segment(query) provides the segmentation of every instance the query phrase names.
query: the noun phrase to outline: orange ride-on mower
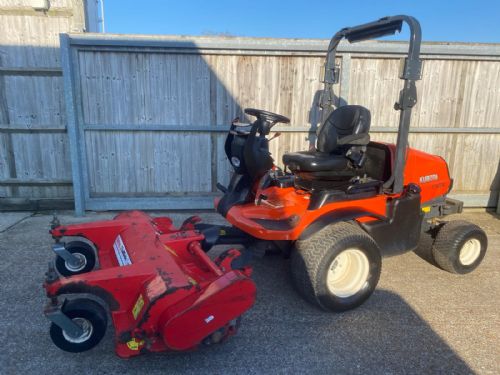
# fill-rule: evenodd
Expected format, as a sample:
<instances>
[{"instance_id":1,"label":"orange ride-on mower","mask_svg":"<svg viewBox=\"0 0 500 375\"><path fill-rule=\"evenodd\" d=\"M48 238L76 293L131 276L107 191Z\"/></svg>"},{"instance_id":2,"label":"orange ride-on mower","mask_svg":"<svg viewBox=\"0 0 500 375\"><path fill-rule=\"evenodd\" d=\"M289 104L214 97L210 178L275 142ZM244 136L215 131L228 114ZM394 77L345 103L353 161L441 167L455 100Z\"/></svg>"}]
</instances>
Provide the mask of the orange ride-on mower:
<instances>
[{"instance_id":1,"label":"orange ride-on mower","mask_svg":"<svg viewBox=\"0 0 500 375\"><path fill-rule=\"evenodd\" d=\"M453 273L465 274L475 269L483 259L487 248L487 236L478 226L464 221L443 221L444 216L462 211L463 203L446 197L453 185L444 159L408 147L411 108L417 103L416 80L420 80L421 70L420 52L421 30L418 21L410 16L394 16L358 26L345 28L336 33L329 43L324 72L325 86L321 97L322 119L314 150L289 153L283 156L284 171L274 166L266 137L276 123L290 123L286 117L261 110L246 109L245 114L257 117L253 124L242 124L237 120L233 122L225 146L226 153L235 171L228 187L219 186L225 195L216 202L216 209L235 227L252 237L273 245L291 256L291 275L298 292L307 300L327 310L342 311L356 307L368 298L376 287L381 272L381 255L392 255L416 249L422 234L433 236L432 260L443 269ZM334 96L331 88L339 80L340 70L335 64L336 47L343 38L352 43L395 33L401 30L404 21L410 28L409 55L401 62L400 78L405 82L394 108L400 112L397 145L369 141L370 111L360 105L343 105L332 111Z\"/></svg>"},{"instance_id":2,"label":"orange ride-on mower","mask_svg":"<svg viewBox=\"0 0 500 375\"><path fill-rule=\"evenodd\" d=\"M419 23L411 16L393 16L363 25L340 30L330 41L325 66L325 86L321 101L323 121L318 131L315 150L284 154L285 171L275 166L269 150L267 137L276 123L290 123L285 116L254 109L246 109L245 114L257 117L252 124L241 123L237 118L231 125L224 149L234 170L229 186L217 185L224 195L215 202L216 209L232 226L202 224L197 216L189 218L177 229L167 217L153 218L139 211L122 213L113 220L64 226L55 221L50 232L57 242L52 246L57 258L50 266L44 286L50 300L44 312L52 323L50 331L52 340L61 349L74 352L84 351L96 345L104 335L109 312L113 321L117 355L128 358L146 351L185 350L222 341L237 331L241 315L255 302L255 287L250 277L250 256L278 250L291 257L291 275L298 292L307 300L326 310L343 311L359 306L373 293L381 274L381 255L392 255L416 249L422 235L432 236L432 260L446 271L464 274L476 268L484 257L487 246L487 236L478 226L462 221L443 221L446 215L462 212L462 203L446 197L452 186L446 162L442 158L408 148L408 138L411 109L417 101L415 81L420 79L421 62L419 58L421 35ZM411 37L408 56L403 62L400 77L405 83L395 107L400 112L397 145L369 141L370 111L362 106L346 105L333 110L333 84L339 81L340 70L335 64L336 47L344 37L350 43L391 34L401 30L403 22L409 25ZM244 245L244 250L229 249L213 261L206 254L214 245Z\"/></svg>"}]
</instances>

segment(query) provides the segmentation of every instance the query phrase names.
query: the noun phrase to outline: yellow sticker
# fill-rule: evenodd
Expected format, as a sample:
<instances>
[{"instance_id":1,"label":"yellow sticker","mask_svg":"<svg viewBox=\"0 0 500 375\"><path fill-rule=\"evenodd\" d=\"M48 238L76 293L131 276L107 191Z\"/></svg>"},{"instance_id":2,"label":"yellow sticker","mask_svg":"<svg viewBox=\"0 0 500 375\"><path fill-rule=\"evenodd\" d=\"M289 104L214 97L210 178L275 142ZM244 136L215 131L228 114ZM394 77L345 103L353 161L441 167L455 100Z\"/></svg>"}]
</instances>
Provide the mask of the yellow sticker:
<instances>
[{"instance_id":1,"label":"yellow sticker","mask_svg":"<svg viewBox=\"0 0 500 375\"><path fill-rule=\"evenodd\" d=\"M220 229L219 235L221 236L225 236L227 234L225 230L224 229Z\"/></svg>"},{"instance_id":2,"label":"yellow sticker","mask_svg":"<svg viewBox=\"0 0 500 375\"><path fill-rule=\"evenodd\" d=\"M431 207L429 206L425 207L422 207L422 211L426 213L430 212L431 211Z\"/></svg>"},{"instance_id":3,"label":"yellow sticker","mask_svg":"<svg viewBox=\"0 0 500 375\"><path fill-rule=\"evenodd\" d=\"M142 295L143 294L140 294L134 306L132 311L134 319L138 319L137 318L142 309L144 305L144 299Z\"/></svg>"},{"instance_id":4,"label":"yellow sticker","mask_svg":"<svg viewBox=\"0 0 500 375\"><path fill-rule=\"evenodd\" d=\"M141 340L137 341L137 339L133 338L131 340L127 342L127 347L131 350L133 350L136 351L140 349L138 348L144 344L144 340Z\"/></svg>"}]
</instances>

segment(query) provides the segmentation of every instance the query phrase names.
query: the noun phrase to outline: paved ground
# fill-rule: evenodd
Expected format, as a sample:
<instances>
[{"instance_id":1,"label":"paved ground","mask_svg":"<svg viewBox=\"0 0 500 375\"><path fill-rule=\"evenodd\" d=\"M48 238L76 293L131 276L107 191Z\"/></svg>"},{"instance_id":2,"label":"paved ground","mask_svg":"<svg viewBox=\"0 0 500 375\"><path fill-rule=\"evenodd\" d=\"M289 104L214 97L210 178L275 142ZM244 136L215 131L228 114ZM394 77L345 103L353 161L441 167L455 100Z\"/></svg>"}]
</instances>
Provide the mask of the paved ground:
<instances>
[{"instance_id":1,"label":"paved ground","mask_svg":"<svg viewBox=\"0 0 500 375\"><path fill-rule=\"evenodd\" d=\"M480 268L468 276L456 276L437 269L413 253L384 259L382 276L377 290L367 303L356 310L341 314L329 314L319 310L300 299L289 282L287 261L278 256L269 256L256 261L254 277L258 287L258 298L255 306L244 318L241 329L237 336L222 345L189 353L152 354L130 360L122 360L114 356L111 329L100 346L86 353L71 354L60 351L50 341L47 322L41 313L45 300L41 285L48 262L52 257L49 248L51 240L47 233L50 216L0 213L0 268L1 302L0 331L2 335L0 355L0 374L68 374L93 373L97 374L206 373L274 373L385 373L389 374L404 373L466 373L499 374L500 367L500 218L489 213L467 213L462 217L483 226L489 236L489 252ZM107 218L112 214L89 214L84 220ZM60 215L61 221L67 223L81 220L68 215ZM220 221L217 216L206 214L206 220ZM185 215L172 215L178 220Z\"/></svg>"}]
</instances>

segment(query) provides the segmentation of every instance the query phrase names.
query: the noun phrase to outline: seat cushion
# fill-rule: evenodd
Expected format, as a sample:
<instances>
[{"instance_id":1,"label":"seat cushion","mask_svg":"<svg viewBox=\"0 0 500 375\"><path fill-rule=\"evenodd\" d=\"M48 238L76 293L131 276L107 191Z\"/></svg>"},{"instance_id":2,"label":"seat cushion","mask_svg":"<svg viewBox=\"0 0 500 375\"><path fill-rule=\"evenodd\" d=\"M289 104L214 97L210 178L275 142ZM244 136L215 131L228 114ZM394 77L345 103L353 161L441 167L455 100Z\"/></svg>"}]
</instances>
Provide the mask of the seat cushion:
<instances>
[{"instance_id":1,"label":"seat cushion","mask_svg":"<svg viewBox=\"0 0 500 375\"><path fill-rule=\"evenodd\" d=\"M304 151L300 152L288 153L283 155L283 163L293 172L320 172L345 170L348 166L348 159L341 155L335 155L317 152L318 151Z\"/></svg>"}]
</instances>

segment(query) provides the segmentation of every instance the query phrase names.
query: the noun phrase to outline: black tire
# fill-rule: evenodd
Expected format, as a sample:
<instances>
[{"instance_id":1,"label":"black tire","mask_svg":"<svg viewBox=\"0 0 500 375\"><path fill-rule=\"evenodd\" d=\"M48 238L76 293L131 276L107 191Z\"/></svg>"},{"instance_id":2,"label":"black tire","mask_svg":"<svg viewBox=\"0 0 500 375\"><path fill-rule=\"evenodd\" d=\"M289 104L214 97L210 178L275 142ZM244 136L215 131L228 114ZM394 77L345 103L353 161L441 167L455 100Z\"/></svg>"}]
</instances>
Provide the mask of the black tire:
<instances>
[{"instance_id":1,"label":"black tire","mask_svg":"<svg viewBox=\"0 0 500 375\"><path fill-rule=\"evenodd\" d=\"M84 261L83 266L73 269L68 265L64 259L59 256L56 257L55 264L56 270L63 276L68 277L74 275L86 273L94 269L96 261L96 255L94 249L88 244L82 241L72 241L65 246L68 251L73 254L78 254L79 257L83 257Z\"/></svg>"},{"instance_id":2,"label":"black tire","mask_svg":"<svg viewBox=\"0 0 500 375\"><path fill-rule=\"evenodd\" d=\"M486 234L481 228L474 224L464 221L458 220L445 223L439 230L436 236L432 249L432 254L437 265L444 270L457 274L465 274L470 272L479 266L485 255L488 243ZM474 247L474 249L469 251L470 257L465 253L460 256L462 251L466 251L467 246Z\"/></svg>"},{"instance_id":3,"label":"black tire","mask_svg":"<svg viewBox=\"0 0 500 375\"><path fill-rule=\"evenodd\" d=\"M291 275L297 291L308 301L326 310L337 312L345 311L361 305L373 292L379 280L381 269L381 255L377 245L373 239L355 224L344 222L327 226L307 239L297 241L291 257ZM366 258L365 262L367 269L366 278L362 279L363 284L355 294L343 296L336 295L328 286L327 277L330 267L335 266L334 261L342 251L353 248L360 251Z\"/></svg>"},{"instance_id":4,"label":"black tire","mask_svg":"<svg viewBox=\"0 0 500 375\"><path fill-rule=\"evenodd\" d=\"M96 302L88 299L76 299L66 303L63 308L63 312L71 319L80 319L79 323L83 323L82 318L91 325L91 333L81 342L77 342L79 339L73 339L64 333L60 327L52 323L50 327L50 336L55 345L62 350L74 353L86 351L96 346L101 341L105 334L107 326L107 317L105 309Z\"/></svg>"}]
</instances>

